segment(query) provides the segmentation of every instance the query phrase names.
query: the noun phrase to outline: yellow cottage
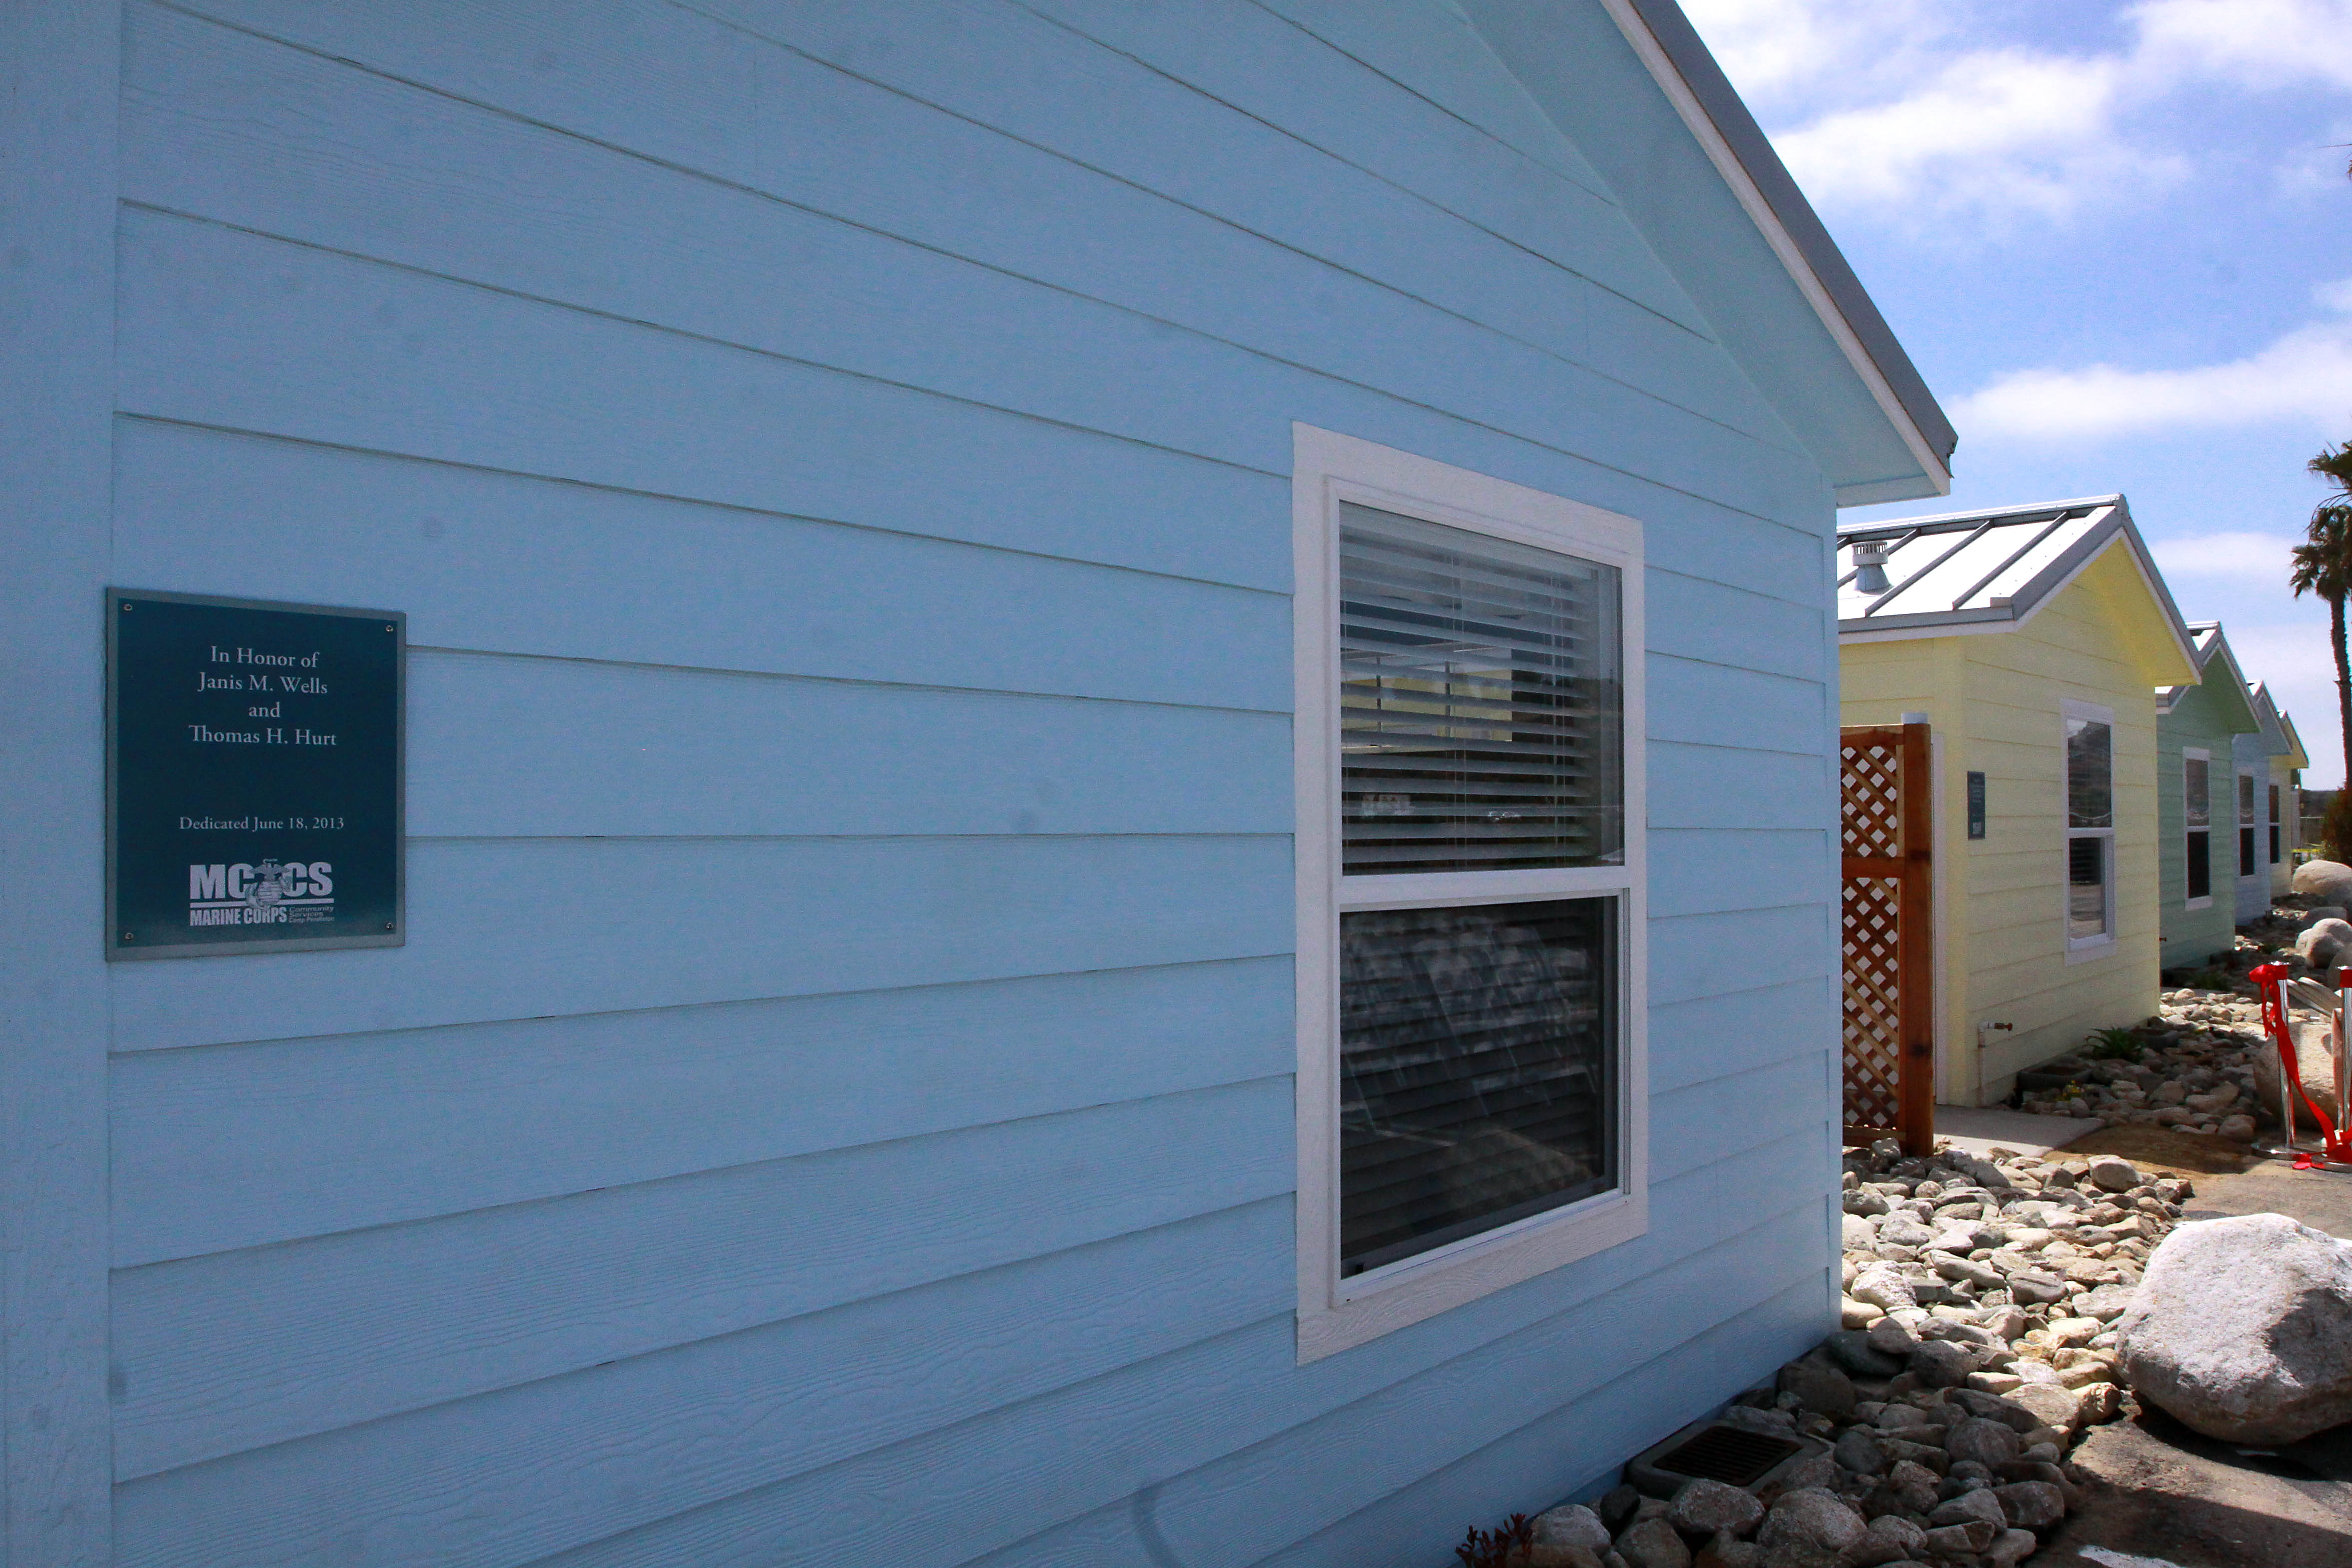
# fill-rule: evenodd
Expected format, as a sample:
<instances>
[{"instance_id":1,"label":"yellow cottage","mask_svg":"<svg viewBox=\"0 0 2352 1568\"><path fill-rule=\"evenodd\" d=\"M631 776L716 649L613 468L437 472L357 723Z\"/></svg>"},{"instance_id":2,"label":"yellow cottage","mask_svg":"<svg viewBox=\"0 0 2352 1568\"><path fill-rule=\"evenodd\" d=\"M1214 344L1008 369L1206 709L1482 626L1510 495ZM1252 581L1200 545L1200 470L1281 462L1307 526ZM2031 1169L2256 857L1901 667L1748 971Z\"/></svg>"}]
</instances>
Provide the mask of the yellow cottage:
<instances>
[{"instance_id":1,"label":"yellow cottage","mask_svg":"<svg viewBox=\"0 0 2352 1568\"><path fill-rule=\"evenodd\" d=\"M2076 1046L2090 1030L2142 1020L2157 1009L2158 917L2155 687L2195 682L2199 674L2183 622L2119 495L1852 527L1839 530L1841 710L1845 726L1927 721L1934 732L1937 1100L1979 1106L2006 1100L2017 1073Z\"/></svg>"}]
</instances>

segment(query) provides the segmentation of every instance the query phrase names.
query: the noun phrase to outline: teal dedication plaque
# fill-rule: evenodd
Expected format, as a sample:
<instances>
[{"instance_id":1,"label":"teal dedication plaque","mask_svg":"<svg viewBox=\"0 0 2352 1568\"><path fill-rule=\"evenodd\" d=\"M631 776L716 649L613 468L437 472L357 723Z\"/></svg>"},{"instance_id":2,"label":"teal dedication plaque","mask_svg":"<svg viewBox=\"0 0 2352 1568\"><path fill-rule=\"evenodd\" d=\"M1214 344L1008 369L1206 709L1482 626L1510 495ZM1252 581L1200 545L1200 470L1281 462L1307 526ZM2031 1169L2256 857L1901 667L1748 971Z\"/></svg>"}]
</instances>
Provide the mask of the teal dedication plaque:
<instances>
[{"instance_id":1,"label":"teal dedication plaque","mask_svg":"<svg viewBox=\"0 0 2352 1568\"><path fill-rule=\"evenodd\" d=\"M108 957L120 960L398 945L404 941L403 792L404 618L401 614L109 589L106 599L108 649Z\"/></svg>"}]
</instances>

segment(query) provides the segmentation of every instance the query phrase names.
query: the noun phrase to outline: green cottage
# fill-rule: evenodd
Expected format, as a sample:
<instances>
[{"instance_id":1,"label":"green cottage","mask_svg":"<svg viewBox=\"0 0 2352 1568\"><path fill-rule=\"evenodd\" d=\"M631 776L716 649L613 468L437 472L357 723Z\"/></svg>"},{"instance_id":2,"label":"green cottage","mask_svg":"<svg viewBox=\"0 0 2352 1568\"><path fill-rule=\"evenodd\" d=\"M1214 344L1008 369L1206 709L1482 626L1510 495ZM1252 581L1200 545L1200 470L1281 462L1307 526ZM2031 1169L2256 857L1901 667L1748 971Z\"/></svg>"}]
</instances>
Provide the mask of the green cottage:
<instances>
[{"instance_id":1,"label":"green cottage","mask_svg":"<svg viewBox=\"0 0 2352 1568\"><path fill-rule=\"evenodd\" d=\"M2261 731L2245 680L2218 621L2189 624L2201 679L2198 684L2158 689L2157 693L2159 835L2160 963L2166 969L2198 965L2231 947L2235 931L2235 736Z\"/></svg>"}]
</instances>

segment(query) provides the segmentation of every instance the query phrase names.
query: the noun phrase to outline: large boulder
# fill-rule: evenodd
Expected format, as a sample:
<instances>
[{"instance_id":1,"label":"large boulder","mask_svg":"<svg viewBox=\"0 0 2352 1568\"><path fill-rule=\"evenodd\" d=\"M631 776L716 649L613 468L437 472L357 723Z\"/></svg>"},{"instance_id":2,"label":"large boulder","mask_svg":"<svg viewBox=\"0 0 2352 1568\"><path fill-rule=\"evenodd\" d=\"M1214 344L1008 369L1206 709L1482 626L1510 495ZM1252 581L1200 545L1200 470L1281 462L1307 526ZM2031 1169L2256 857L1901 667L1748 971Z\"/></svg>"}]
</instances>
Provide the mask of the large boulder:
<instances>
[{"instance_id":1,"label":"large boulder","mask_svg":"<svg viewBox=\"0 0 2352 1568\"><path fill-rule=\"evenodd\" d=\"M2297 868L2293 876L2292 888L2297 893L2317 896L2328 904L2352 907L2352 867L2333 860L2313 859Z\"/></svg>"},{"instance_id":2,"label":"large boulder","mask_svg":"<svg viewBox=\"0 0 2352 1568\"><path fill-rule=\"evenodd\" d=\"M2298 934L2294 946L2295 954L2315 970L2325 971L2338 963L2347 962L2347 943L2352 943L2352 921L2338 918L2329 918L2312 923Z\"/></svg>"},{"instance_id":3,"label":"large boulder","mask_svg":"<svg viewBox=\"0 0 2352 1568\"><path fill-rule=\"evenodd\" d=\"M2256 1214L2181 1225L2153 1253L2136 1298L2117 1323L2121 1368L2137 1394L2199 1431L2222 1440L2267 1446L2292 1443L2352 1418L2352 1245L2276 1214Z\"/></svg>"},{"instance_id":4,"label":"large boulder","mask_svg":"<svg viewBox=\"0 0 2352 1568\"><path fill-rule=\"evenodd\" d=\"M2331 1028L2325 1021L2298 1016L2291 1031L2296 1046L2299 1073L2305 1093L2332 1121L2338 1119ZM2275 1117L2280 1103L2281 1061L2275 1046L2264 1046L2254 1050L2252 1064L2259 1106L2263 1112ZM2294 1108L2300 1126L2310 1126L2309 1110L2299 1098Z\"/></svg>"}]
</instances>

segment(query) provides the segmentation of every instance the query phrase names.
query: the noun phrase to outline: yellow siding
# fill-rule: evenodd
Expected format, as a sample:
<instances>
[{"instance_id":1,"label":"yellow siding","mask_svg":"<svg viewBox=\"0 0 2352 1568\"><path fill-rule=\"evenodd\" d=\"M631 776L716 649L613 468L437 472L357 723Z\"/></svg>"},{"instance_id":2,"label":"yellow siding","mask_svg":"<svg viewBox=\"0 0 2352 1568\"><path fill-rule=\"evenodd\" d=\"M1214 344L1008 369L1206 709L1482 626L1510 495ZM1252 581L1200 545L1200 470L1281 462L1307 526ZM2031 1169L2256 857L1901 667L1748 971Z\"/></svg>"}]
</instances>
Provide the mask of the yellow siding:
<instances>
[{"instance_id":1,"label":"yellow siding","mask_svg":"<svg viewBox=\"0 0 2352 1568\"><path fill-rule=\"evenodd\" d=\"M1937 737L1937 854L1939 934L1939 1099L1948 1103L1990 1103L2006 1097L2015 1072L2064 1052L2095 1028L2136 1022L2155 1011L2158 986L2155 683L2178 677L2149 650L2166 648L2144 623L2162 620L2125 552L2111 549L2019 630L1841 647L1843 723L1896 723L1904 711L1927 711ZM2069 964L2064 938L2063 731L2061 702L2071 698L2115 711L2116 944ZM1966 838L1966 773L1987 774L1987 837ZM1978 1026L2010 1023L2014 1032L1992 1034L1979 1061Z\"/></svg>"}]
</instances>

